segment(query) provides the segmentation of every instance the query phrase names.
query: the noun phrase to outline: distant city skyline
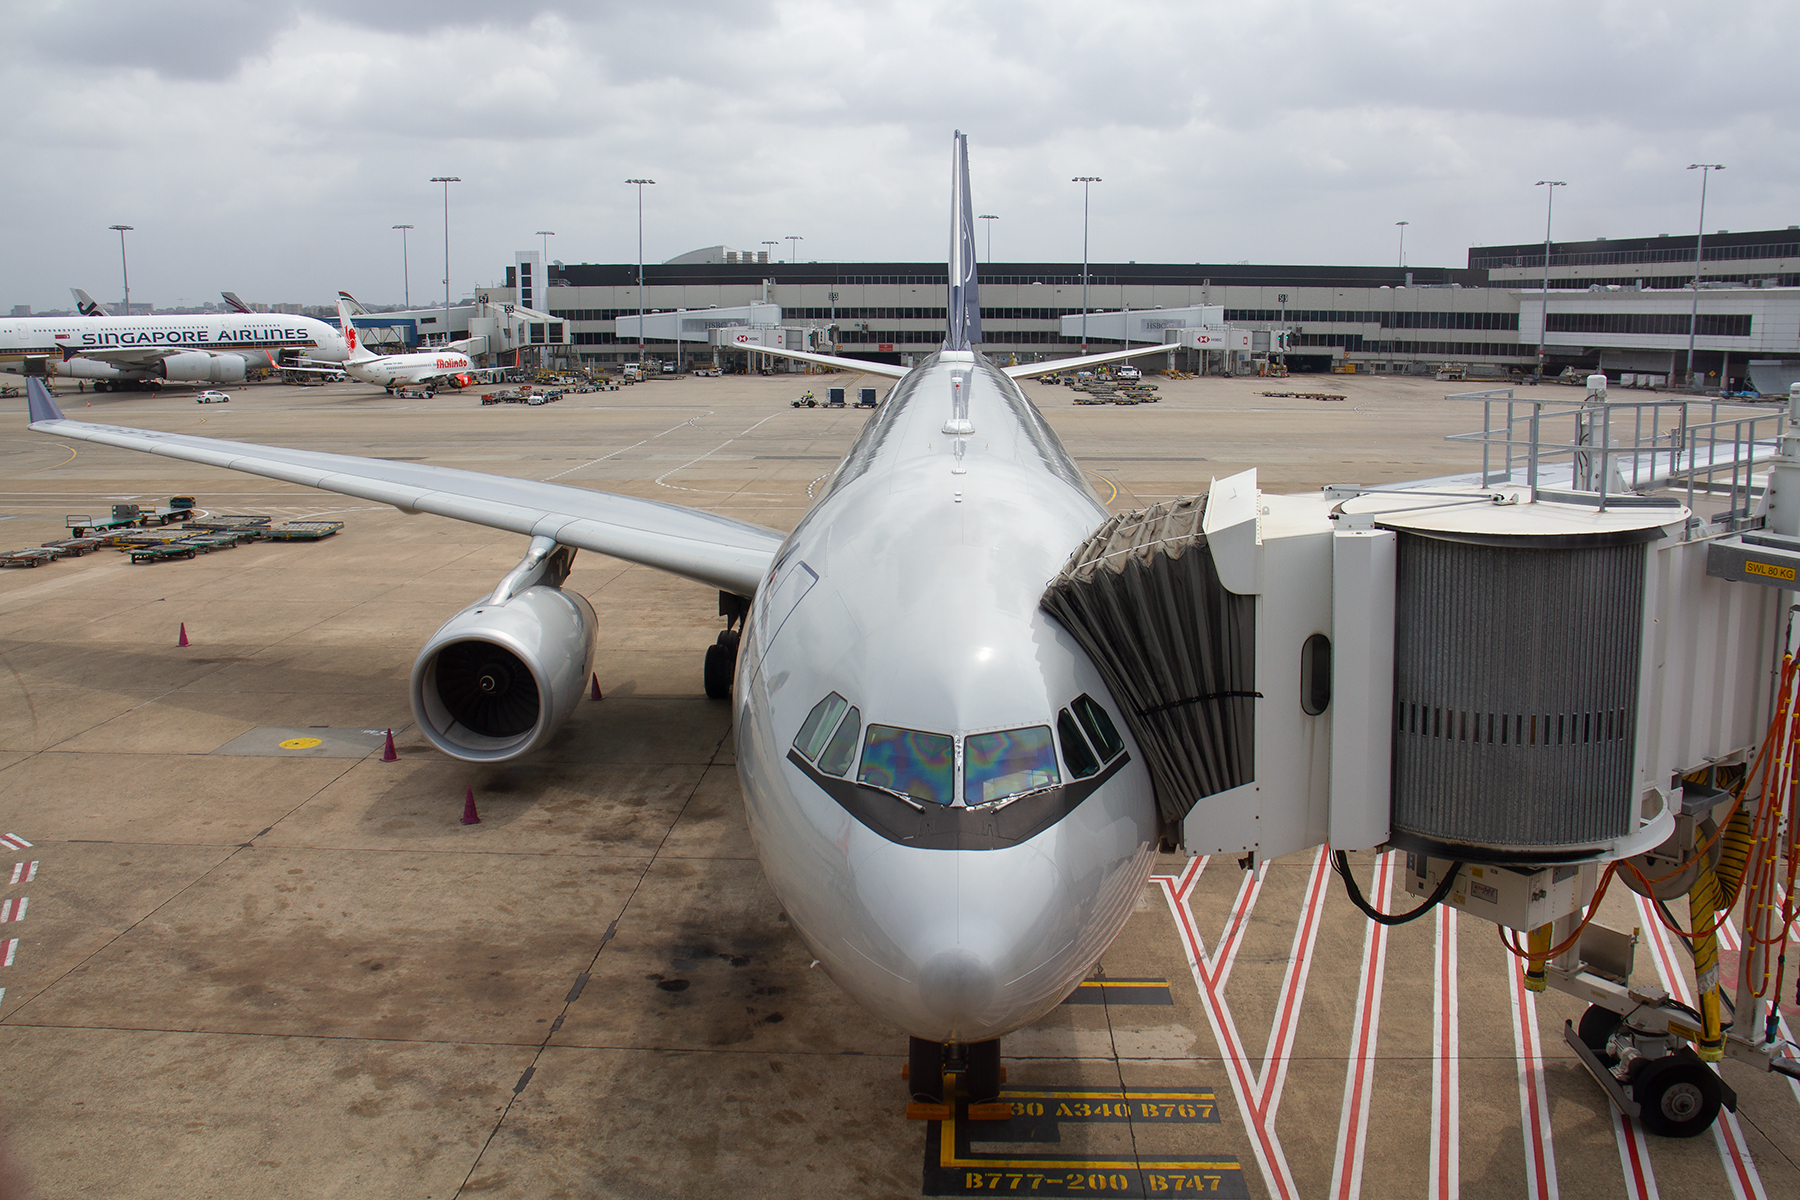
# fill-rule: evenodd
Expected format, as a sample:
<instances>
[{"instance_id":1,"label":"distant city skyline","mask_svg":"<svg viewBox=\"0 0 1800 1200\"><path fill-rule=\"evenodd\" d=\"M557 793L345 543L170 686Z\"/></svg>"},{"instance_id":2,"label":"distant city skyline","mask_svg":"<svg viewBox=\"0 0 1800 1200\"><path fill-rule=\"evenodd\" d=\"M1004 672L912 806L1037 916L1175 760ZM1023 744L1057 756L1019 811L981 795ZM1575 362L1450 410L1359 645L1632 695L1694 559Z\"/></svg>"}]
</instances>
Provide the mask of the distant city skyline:
<instances>
[{"instance_id":1,"label":"distant city skyline","mask_svg":"<svg viewBox=\"0 0 1800 1200\"><path fill-rule=\"evenodd\" d=\"M1306 0L1271 6L1157 3L846 9L821 3L697 4L679 14L541 0L514 5L290 3L43 7L13 14L14 47L0 68L14 111L0 148L19 167L0 226L8 248L0 304L67 309L72 285L116 306L121 291L117 223L128 223L132 297L199 306L226 290L320 304L342 287L375 304L399 304L405 285L395 223L415 225L412 272L424 295L442 294L442 173L461 177L449 196L451 292L500 283L506 263L557 229L557 258L573 263L636 260L635 176L659 181L644 198L645 255L651 263L718 242L743 248L795 236L801 261L936 261L944 256L943 193L952 130L968 132L974 203L999 218L994 256L1001 261L1079 261L1082 205L1065 180L1092 173L1091 254L1094 261L1392 264L1395 222L1405 221L1409 264L1461 267L1468 246L1542 240L1541 177L1569 181L1556 198L1557 240L1693 233L1699 206L1690 161L1730 163L1708 193L1707 232L1800 224L1800 134L1783 88L1741 85L1787 75L1785 44L1766 31L1796 25L1800 0L1721 9L1695 3L1573 7L1536 2L1484 10L1400 0L1373 10Z\"/></svg>"}]
</instances>

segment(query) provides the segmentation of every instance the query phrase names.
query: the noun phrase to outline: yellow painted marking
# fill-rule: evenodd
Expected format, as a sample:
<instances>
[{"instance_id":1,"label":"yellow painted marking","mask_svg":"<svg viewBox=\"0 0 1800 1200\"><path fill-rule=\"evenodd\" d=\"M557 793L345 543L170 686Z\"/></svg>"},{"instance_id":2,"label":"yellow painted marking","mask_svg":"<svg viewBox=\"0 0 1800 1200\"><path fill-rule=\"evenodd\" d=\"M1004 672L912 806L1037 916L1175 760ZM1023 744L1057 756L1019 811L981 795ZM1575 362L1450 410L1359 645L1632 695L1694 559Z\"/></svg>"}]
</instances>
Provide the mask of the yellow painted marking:
<instances>
[{"instance_id":1,"label":"yellow painted marking","mask_svg":"<svg viewBox=\"0 0 1800 1200\"><path fill-rule=\"evenodd\" d=\"M1751 574L1793 582L1796 578L1796 569L1753 561L1747 561L1744 566L1744 570L1747 574Z\"/></svg>"},{"instance_id":2,"label":"yellow painted marking","mask_svg":"<svg viewBox=\"0 0 1800 1200\"><path fill-rule=\"evenodd\" d=\"M1086 474L1107 484L1111 490L1111 494L1105 502L1106 504L1110 504L1117 500L1119 496L1119 490L1116 484L1108 478L1095 472L1087 471Z\"/></svg>"},{"instance_id":3,"label":"yellow painted marking","mask_svg":"<svg viewBox=\"0 0 1800 1200\"><path fill-rule=\"evenodd\" d=\"M57 448L68 450L69 458L50 466L17 473L18 476L25 476L63 467L74 461L77 456L77 449L60 444L56 444Z\"/></svg>"},{"instance_id":4,"label":"yellow painted marking","mask_svg":"<svg viewBox=\"0 0 1800 1200\"><path fill-rule=\"evenodd\" d=\"M293 750L314 748L322 744L322 739L307 737L287 739L279 744L280 748Z\"/></svg>"},{"instance_id":5,"label":"yellow painted marking","mask_svg":"<svg viewBox=\"0 0 1800 1200\"><path fill-rule=\"evenodd\" d=\"M1050 1169L1098 1170L1102 1169L1139 1170L1144 1168L1137 1160L1031 1158L1016 1160L996 1158L961 1159L955 1153L955 1118L940 1123L940 1168L978 1168L1028 1171ZM1102 1097L1114 1102L1156 1097L1217 1103L1215 1094L1183 1092L1049 1091L1033 1091L1027 1092L1002 1091L1000 1101L1052 1098ZM1234 1161L1158 1161L1151 1165L1157 1170L1241 1170L1241 1163Z\"/></svg>"},{"instance_id":6,"label":"yellow painted marking","mask_svg":"<svg viewBox=\"0 0 1800 1200\"><path fill-rule=\"evenodd\" d=\"M1169 983L1165 980L1129 980L1125 981L1115 980L1082 981L1078 986L1084 988L1120 989L1125 988L1149 988L1166 989L1170 987Z\"/></svg>"}]
</instances>

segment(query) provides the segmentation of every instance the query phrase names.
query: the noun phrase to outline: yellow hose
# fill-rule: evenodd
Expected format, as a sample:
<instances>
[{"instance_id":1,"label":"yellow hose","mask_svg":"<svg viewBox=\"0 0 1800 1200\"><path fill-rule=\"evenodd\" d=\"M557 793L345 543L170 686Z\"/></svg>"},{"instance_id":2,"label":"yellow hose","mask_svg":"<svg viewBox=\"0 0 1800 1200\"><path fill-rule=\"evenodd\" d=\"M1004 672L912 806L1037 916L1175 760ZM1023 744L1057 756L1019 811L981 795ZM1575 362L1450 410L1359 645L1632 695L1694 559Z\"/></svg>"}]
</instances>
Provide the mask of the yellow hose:
<instances>
[{"instance_id":1,"label":"yellow hose","mask_svg":"<svg viewBox=\"0 0 1800 1200\"><path fill-rule=\"evenodd\" d=\"M1719 892L1719 910L1728 911L1735 905L1744 879L1746 866L1753 841L1750 810L1748 804L1738 804L1721 837L1721 852L1716 874Z\"/></svg>"},{"instance_id":2,"label":"yellow hose","mask_svg":"<svg viewBox=\"0 0 1800 1200\"><path fill-rule=\"evenodd\" d=\"M1703 855L1699 862L1699 872L1688 894L1693 940L1697 989L1702 1026L1698 1052L1703 1061L1720 1062L1723 1054L1719 991L1719 961L1716 928L1716 914L1721 906L1718 879Z\"/></svg>"},{"instance_id":3,"label":"yellow hose","mask_svg":"<svg viewBox=\"0 0 1800 1200\"><path fill-rule=\"evenodd\" d=\"M1525 965L1524 984L1528 991L1543 992L1547 987L1545 961L1549 957L1553 928L1552 924L1546 924L1530 931L1527 936L1527 961Z\"/></svg>"}]
</instances>

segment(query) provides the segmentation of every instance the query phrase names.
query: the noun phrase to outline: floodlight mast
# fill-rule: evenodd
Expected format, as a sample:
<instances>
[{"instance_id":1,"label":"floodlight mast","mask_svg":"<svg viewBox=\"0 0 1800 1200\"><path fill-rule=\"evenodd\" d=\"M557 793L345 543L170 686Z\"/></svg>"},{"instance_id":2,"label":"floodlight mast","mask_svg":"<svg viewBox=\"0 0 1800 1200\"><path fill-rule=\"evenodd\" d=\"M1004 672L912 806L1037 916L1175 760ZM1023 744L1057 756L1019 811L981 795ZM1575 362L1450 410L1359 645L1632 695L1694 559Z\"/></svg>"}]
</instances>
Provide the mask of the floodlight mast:
<instances>
[{"instance_id":1,"label":"floodlight mast","mask_svg":"<svg viewBox=\"0 0 1800 1200\"><path fill-rule=\"evenodd\" d=\"M804 235L786 235L784 239L790 241L790 264L797 263L797 242L804 239Z\"/></svg>"},{"instance_id":2,"label":"floodlight mast","mask_svg":"<svg viewBox=\"0 0 1800 1200\"><path fill-rule=\"evenodd\" d=\"M638 332L639 370L643 369L645 350L645 342L643 322L644 316L644 264L643 241L643 186L654 185L656 181L646 178L632 178L624 181L637 187L638 205Z\"/></svg>"},{"instance_id":3,"label":"floodlight mast","mask_svg":"<svg viewBox=\"0 0 1800 1200\"><path fill-rule=\"evenodd\" d=\"M113 224L108 229L119 232L121 247L121 261L124 293L123 310L121 315L130 316L129 297L129 283L125 239L125 232L133 231L134 227L124 224Z\"/></svg>"},{"instance_id":4,"label":"floodlight mast","mask_svg":"<svg viewBox=\"0 0 1800 1200\"><path fill-rule=\"evenodd\" d=\"M1556 187L1567 186L1566 181L1550 180L1540 180L1533 186L1545 186L1547 190L1546 229L1543 278L1543 303L1538 354L1538 376L1540 380L1545 376L1547 365L1547 307L1549 287L1549 272L1552 241L1551 236L1554 191Z\"/></svg>"},{"instance_id":5,"label":"floodlight mast","mask_svg":"<svg viewBox=\"0 0 1800 1200\"><path fill-rule=\"evenodd\" d=\"M1689 165L1688 170L1702 170L1702 188L1697 235L1695 265L1694 270L1689 340L1686 369L1689 387L1694 387L1694 370L1695 336L1697 328L1697 312L1700 283L1704 234L1704 217L1708 176L1712 170L1725 170L1724 164L1712 163L1698 163Z\"/></svg>"},{"instance_id":6,"label":"floodlight mast","mask_svg":"<svg viewBox=\"0 0 1800 1200\"><path fill-rule=\"evenodd\" d=\"M1091 183L1103 181L1100 177L1083 176L1073 177L1072 181L1082 183L1084 191L1082 291L1081 352L1084 357L1088 352L1087 326L1089 273L1088 265L1089 243L1088 235L1089 227L1089 190Z\"/></svg>"},{"instance_id":7,"label":"floodlight mast","mask_svg":"<svg viewBox=\"0 0 1800 1200\"><path fill-rule=\"evenodd\" d=\"M987 239L988 261L991 265L993 260L991 240L992 228L991 222L998 220L998 216L994 214L981 214L978 218L979 220L990 223L987 227Z\"/></svg>"},{"instance_id":8,"label":"floodlight mast","mask_svg":"<svg viewBox=\"0 0 1800 1200\"><path fill-rule=\"evenodd\" d=\"M403 242L403 291L405 307L410 311L410 274L407 244L407 231L415 227L410 224L396 224L391 227L402 232Z\"/></svg>"},{"instance_id":9,"label":"floodlight mast","mask_svg":"<svg viewBox=\"0 0 1800 1200\"><path fill-rule=\"evenodd\" d=\"M444 278L445 294L443 340L446 345L451 339L451 277L449 261L448 188L450 183L461 182L460 177L448 176L431 177L430 181L443 184L444 200Z\"/></svg>"}]
</instances>

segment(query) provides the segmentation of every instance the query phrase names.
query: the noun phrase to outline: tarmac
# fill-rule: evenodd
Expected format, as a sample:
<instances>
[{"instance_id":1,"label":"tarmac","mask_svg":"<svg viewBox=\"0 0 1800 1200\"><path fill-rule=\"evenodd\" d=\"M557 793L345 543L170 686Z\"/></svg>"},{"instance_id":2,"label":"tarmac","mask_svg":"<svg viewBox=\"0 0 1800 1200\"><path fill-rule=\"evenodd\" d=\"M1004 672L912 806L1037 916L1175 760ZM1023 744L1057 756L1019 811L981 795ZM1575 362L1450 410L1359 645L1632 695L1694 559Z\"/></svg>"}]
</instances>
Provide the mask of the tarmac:
<instances>
[{"instance_id":1,"label":"tarmac","mask_svg":"<svg viewBox=\"0 0 1800 1200\"><path fill-rule=\"evenodd\" d=\"M1560 1038L1583 1006L1554 991L1529 1000L1491 928L1444 912L1385 931L1363 920L1315 851L1242 872L1235 861L1165 856L1124 931L1071 1002L1003 1044L1014 1120L977 1126L905 1119L904 1035L868 1017L813 968L763 880L746 835L726 704L704 698L701 657L720 625L713 590L584 552L570 581L596 608L600 686L549 748L517 763L482 768L447 759L413 730L406 686L416 651L441 622L488 591L525 550L518 537L231 473L26 433L21 398L0 415L0 550L58 538L68 515L192 493L207 510L344 521L343 532L314 544L256 543L186 561L136 565L112 550L0 576L0 842L13 883L0 892L0 1196L918 1197L923 1195L1403 1197L1800 1197L1800 1088L1727 1062L1739 1112L1694 1140L1652 1139L1621 1120ZM661 380L539 407L479 407L475 393L398 401L364 385L234 387L230 405L196 406L189 390L101 395L58 389L72 418L460 467L670 500L791 529L868 417L865 411L790 408L805 386L889 384L876 378L775 376ZM1075 407L1068 389L1024 385L1113 510L1205 491L1209 481L1255 465L1268 492L1436 476L1479 464L1444 435L1478 427L1481 410L1443 395L1489 385L1360 376L1163 381L1158 405ZM1692 963L1618 887L1602 920L1642 932L1636 979L1691 987ZM1410 907L1395 859L1360 855L1356 873L1384 908ZM1341 402L1262 396L1263 391L1331 391ZM468 788L483 819L460 824ZM389 728L400 758L380 761Z\"/></svg>"}]
</instances>

